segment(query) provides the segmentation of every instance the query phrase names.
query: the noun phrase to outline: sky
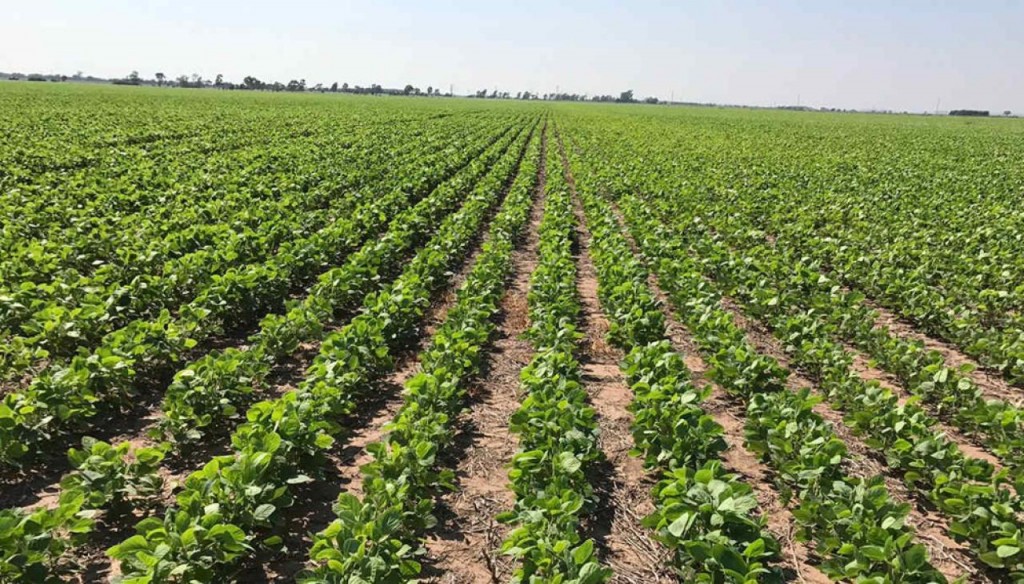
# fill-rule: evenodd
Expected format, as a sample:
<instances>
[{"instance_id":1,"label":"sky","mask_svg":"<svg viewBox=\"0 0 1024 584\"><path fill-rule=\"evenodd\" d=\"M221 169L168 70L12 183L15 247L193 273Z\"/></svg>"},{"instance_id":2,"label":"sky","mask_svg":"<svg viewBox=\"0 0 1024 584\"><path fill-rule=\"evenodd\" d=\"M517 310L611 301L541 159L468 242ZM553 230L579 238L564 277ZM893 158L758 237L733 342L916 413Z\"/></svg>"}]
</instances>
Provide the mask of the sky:
<instances>
[{"instance_id":1,"label":"sky","mask_svg":"<svg viewBox=\"0 0 1024 584\"><path fill-rule=\"evenodd\" d=\"M971 108L1024 113L1024 1L859 0L855 2L742 0L698 2L641 0L535 1L292 0L288 2L264 0L6 0L0 12L0 71L126 76L132 69L149 79L159 70L169 77L197 73L210 79L219 73L232 82L251 74L267 82L305 78L308 83L402 86L453 88L459 94L483 90L615 94L631 88L636 96L687 101L771 106L780 105L923 111Z\"/></svg>"}]
</instances>

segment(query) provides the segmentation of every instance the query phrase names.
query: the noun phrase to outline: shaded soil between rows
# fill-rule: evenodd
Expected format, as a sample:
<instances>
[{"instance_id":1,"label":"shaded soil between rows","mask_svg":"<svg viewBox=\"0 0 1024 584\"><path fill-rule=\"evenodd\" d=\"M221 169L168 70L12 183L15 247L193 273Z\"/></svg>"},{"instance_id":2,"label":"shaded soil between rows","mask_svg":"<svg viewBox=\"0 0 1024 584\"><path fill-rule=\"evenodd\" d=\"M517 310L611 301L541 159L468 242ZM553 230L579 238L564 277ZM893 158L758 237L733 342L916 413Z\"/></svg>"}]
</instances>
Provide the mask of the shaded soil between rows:
<instances>
[{"instance_id":1,"label":"shaded soil between rows","mask_svg":"<svg viewBox=\"0 0 1024 584\"><path fill-rule=\"evenodd\" d=\"M634 398L619 368L622 352L606 342L610 324L600 305L596 270L590 255L591 234L587 228L582 207L563 147L559 143L566 181L573 196L577 228L577 287L582 309L580 332L584 335L580 359L583 371L583 381L596 414L600 432L599 445L606 459L592 471L591 482L600 500L595 513L586 520L585 526L598 545L602 560L613 572L612 582L636 584L677 581L668 565L670 557L668 550L653 539L652 532L641 525L641 520L655 510L651 494L655 482L645 471L642 460L629 454L634 443L631 432L633 417L627 408Z\"/></svg>"},{"instance_id":2,"label":"shaded soil between rows","mask_svg":"<svg viewBox=\"0 0 1024 584\"><path fill-rule=\"evenodd\" d=\"M454 450L446 455L455 470L455 489L439 498L437 509L440 523L426 539L427 561L427 581L448 584L508 582L514 568L512 559L499 553L508 528L495 520L497 514L512 509L515 496L507 486L507 467L517 449L516 440L509 430L509 418L518 409L521 398L518 376L533 356L533 348L522 336L529 326L527 298L530 277L537 263L538 229L543 214L546 173L544 162L548 143L546 130L542 135L539 174L529 221L522 242L513 253L509 288L501 301L496 331L481 374L468 390L468 408L457 420L458 431Z\"/></svg>"}]
</instances>

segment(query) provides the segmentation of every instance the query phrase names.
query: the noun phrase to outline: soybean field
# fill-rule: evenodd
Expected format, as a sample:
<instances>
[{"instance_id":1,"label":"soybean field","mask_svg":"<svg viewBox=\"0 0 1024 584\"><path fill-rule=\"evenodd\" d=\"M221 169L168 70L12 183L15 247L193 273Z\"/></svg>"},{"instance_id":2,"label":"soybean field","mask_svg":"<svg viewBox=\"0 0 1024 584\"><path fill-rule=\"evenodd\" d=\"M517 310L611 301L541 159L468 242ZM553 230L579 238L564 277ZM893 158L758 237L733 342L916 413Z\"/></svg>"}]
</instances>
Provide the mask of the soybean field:
<instances>
[{"instance_id":1,"label":"soybean field","mask_svg":"<svg viewBox=\"0 0 1024 584\"><path fill-rule=\"evenodd\" d=\"M385 583L889 583L1024 582L1024 122L1014 119L879 115L654 105L255 92L0 82L0 582L218 583L222 582Z\"/></svg>"}]
</instances>

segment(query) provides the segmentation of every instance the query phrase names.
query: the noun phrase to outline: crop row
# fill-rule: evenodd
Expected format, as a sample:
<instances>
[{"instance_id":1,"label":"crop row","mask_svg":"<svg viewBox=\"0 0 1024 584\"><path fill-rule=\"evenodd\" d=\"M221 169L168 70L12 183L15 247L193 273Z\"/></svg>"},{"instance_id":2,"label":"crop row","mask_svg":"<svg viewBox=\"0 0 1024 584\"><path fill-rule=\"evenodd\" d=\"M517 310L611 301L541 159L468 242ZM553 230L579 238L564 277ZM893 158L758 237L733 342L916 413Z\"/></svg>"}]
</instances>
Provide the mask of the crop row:
<instances>
[{"instance_id":1,"label":"crop row","mask_svg":"<svg viewBox=\"0 0 1024 584\"><path fill-rule=\"evenodd\" d=\"M166 524L171 531L160 531L181 546L174 560L181 569L209 575L211 565L238 558L235 536L246 537L236 526L209 534L200 526L183 523L199 497L208 501L201 506L207 513L190 516L199 522L217 515L210 506L219 492L232 506L232 515L248 527L268 525L270 507L247 505L236 497L274 500L281 506L288 493L281 486L313 480L293 472L277 486L269 484L277 474L290 472L288 460L279 457L299 453L279 450L281 436L301 439L294 434L306 432L308 458L301 456L311 470L316 467L318 449L329 446L332 434L342 429L327 419L327 410L310 418L313 400L342 399L337 393L327 393L332 386L321 387L310 379L319 367L321 378L357 362L349 362L327 348L343 342L343 334L365 340L367 313L340 331L328 337L302 388L274 401L254 405L245 416L248 421L231 436L235 455L219 456L186 480L186 489L176 498L181 508L168 511ZM103 459L86 466L74 452L70 454L76 470L64 478L57 506L25 512L15 509L3 511L5 521L0 532L3 555L13 560L11 564L24 577L52 572L65 549L81 543L92 529L93 519L108 508L127 501L144 508L147 500L139 495L154 491L140 486L160 485L156 470L169 445L131 451L127 443L112 446L88 440L89 447ZM394 301L408 309L402 292L412 279L418 283L426 270L438 270L437 262L449 256L437 250L465 244L465 221L479 220L489 196L492 203L502 179L499 170L492 171L470 199L477 202L443 221L438 235L424 248L406 271L406 286L399 281L380 294L367 293L363 308L388 306ZM153 517L139 524L139 531L149 534L161 522ZM371 357L387 360L380 347L366 345L362 352ZM505 157L504 168L515 162L518 145ZM151 566L158 577L168 577L162 566ZM196 542L190 539L198 531L210 539ZM505 149L499 144L492 148L491 157ZM301 397L311 403L301 406L294 402ZM263 485L260 493L247 490L255 485ZM476 172L483 172L487 165L479 163ZM82 484L81 476L92 477L87 484ZM525 135L514 142L524 145ZM433 274L434 288L441 283ZM419 310L422 303L414 303L411 308ZM148 461L140 468L135 461ZM346 408L338 405L339 415ZM292 418L281 418L287 411Z\"/></svg>"},{"instance_id":2,"label":"crop row","mask_svg":"<svg viewBox=\"0 0 1024 584\"><path fill-rule=\"evenodd\" d=\"M199 239L207 236L203 228L212 222L223 221L246 209L245 201L251 198L254 203L272 203L276 196L307 192L326 181L344 181L351 165L336 163L352 160L374 144L358 133L348 141L337 139L337 133L350 134L356 130L352 124L322 127L313 135L293 138L265 136L261 149L238 151L230 150L213 154L176 152L170 160L128 160L108 172L84 172L60 175L50 184L29 184L10 188L0 211L7 220L2 238L11 253L0 262L0 273L7 287L14 288L23 281L43 283L63 270L73 269L86 275L110 263L151 262L145 250L159 247L159 241L180 231L181 238L170 238L168 243L190 244L190 235Z\"/></svg>"},{"instance_id":3,"label":"crop row","mask_svg":"<svg viewBox=\"0 0 1024 584\"><path fill-rule=\"evenodd\" d=\"M403 258L423 244L447 215L460 204L500 153L494 150L473 161L469 167L410 208L399 213L378 240L368 242L342 265L323 273L304 299L285 313L268 315L260 322L260 330L250 337L249 347L212 352L187 365L176 373L163 402L163 429L179 442L201 439L204 428L234 415L249 396L263 384L275 364L295 352L301 344L322 340L326 325L341 314L351 313L366 294L390 281L400 269Z\"/></svg>"},{"instance_id":4,"label":"crop row","mask_svg":"<svg viewBox=\"0 0 1024 584\"><path fill-rule=\"evenodd\" d=\"M654 491L656 511L643 521L673 553L673 566L683 580L701 582L755 582L782 576L777 569L768 566L779 559L780 543L765 527L765 518L755 513L758 503L749 485L721 468L720 455L726 447L723 428L700 407L710 390L695 387L681 355L674 350L666 335L665 317L648 284L648 272L632 251L609 204L596 195L590 177L581 174L577 186L591 236L590 251L597 272L599 300L610 322L609 340L628 354L620 365L634 395L629 408L634 416L632 431L636 450L644 456L645 468L658 473L660 479Z\"/></svg>"},{"instance_id":5,"label":"crop row","mask_svg":"<svg viewBox=\"0 0 1024 584\"><path fill-rule=\"evenodd\" d=\"M212 581L258 547L276 548L283 540L274 530L281 521L282 511L292 503L291 486L312 480L304 471L315 475L324 462L324 453L344 430L342 420L364 400L370 387L393 367L395 353L404 350L417 335L417 325L433 293L445 283L453 265L463 257L487 213L500 197L501 185L513 177L526 144L524 135L470 196L463 208L446 218L436 234L414 258L395 282L380 292L368 293L361 313L347 325L325 338L300 387L278 398L253 405L246 414L247 421L232 433L232 454L216 457L185 480L185 489L176 496L177 505L166 512L163 519L150 518L138 523L137 534L110 549L111 556L119 560L129 579L163 579L172 573L188 581Z\"/></svg>"},{"instance_id":6,"label":"crop row","mask_svg":"<svg viewBox=\"0 0 1024 584\"><path fill-rule=\"evenodd\" d=\"M1021 244L1011 240L1013 247L1000 248L1004 241L998 227L990 223L980 228L983 234L977 241L965 236L965 230L949 224L934 230L923 231L913 223L887 228L888 233L878 233L876 228L844 229L824 235L816 233L804 221L788 223L774 231L780 240L819 260L827 259L830 270L838 279L865 292L930 334L951 342L986 366L999 372L1014 385L1024 386L1024 320L1020 312L1024 305L1024 266L1020 265ZM941 250L932 257L931 249ZM924 233L909 233L907 228Z\"/></svg>"},{"instance_id":7,"label":"crop row","mask_svg":"<svg viewBox=\"0 0 1024 584\"><path fill-rule=\"evenodd\" d=\"M569 582L588 584L606 581L611 573L598 562L593 539L584 539L580 533L582 516L592 509L596 499L588 472L602 456L597 441L597 424L581 380L581 367L574 356L580 336L576 323L580 313L573 248L575 224L571 197L559 170L560 166L554 140L549 140L546 155L546 180L543 216L538 228L538 262L531 276L528 295L529 327L525 334L536 352L528 365L521 372L520 381L524 399L510 419L510 431L518 436L519 447L512 459L509 473L510 487L515 496L514 507L497 518L512 526L500 549L518 562L513 582Z\"/></svg>"},{"instance_id":8,"label":"crop row","mask_svg":"<svg viewBox=\"0 0 1024 584\"><path fill-rule=\"evenodd\" d=\"M251 336L248 347L211 352L184 366L176 374L165 395L163 406L162 430L181 443L199 439L207 426L236 415L251 395L261 387L275 364L296 351L300 344L321 340L326 325L340 315L352 312L366 294L388 282L400 268L402 259L426 240L444 217L459 205L509 143L503 139L414 205L396 214L380 239L368 241L342 265L322 273L306 297L282 314L269 314L261 320L259 330Z\"/></svg>"},{"instance_id":9,"label":"crop row","mask_svg":"<svg viewBox=\"0 0 1024 584\"><path fill-rule=\"evenodd\" d=\"M0 178L22 181L37 179L43 173L65 171L101 163L131 151L133 147L156 146L191 139L215 143L221 134L210 129L217 128L233 138L233 129L237 127L242 136L251 135L274 128L287 129L303 119L297 112L281 111L277 108L241 108L230 100L207 100L124 92L97 86L72 87L64 86L66 90L54 92L50 86L5 86L0 101L2 109L17 111L20 115L6 117L2 123L2 131L11 138L0 150L6 163L0 170Z\"/></svg>"},{"instance_id":10,"label":"crop row","mask_svg":"<svg viewBox=\"0 0 1024 584\"><path fill-rule=\"evenodd\" d=\"M179 362L187 351L228 323L251 322L280 304L291 285L311 276L323 265L331 265L388 224L387 219L408 204L409 198L421 196L448 176L428 173L411 191L397 191L366 203L350 216L340 220L290 254L278 253L265 264L258 264L245 271L230 271L216 278L212 289L180 308L175 319L166 309L153 321L140 320L107 335L91 355L74 357L67 366L51 369L34 378L26 390L7 394L0 408L0 458L10 461L21 457L37 448L39 444L95 415L99 408L109 408L120 402L129 402L142 378L139 374L160 365ZM454 174L486 147L486 143L445 161L447 175Z\"/></svg>"},{"instance_id":11,"label":"crop row","mask_svg":"<svg viewBox=\"0 0 1024 584\"><path fill-rule=\"evenodd\" d=\"M439 467L439 456L452 446L455 430L454 420L463 409L467 382L481 370L486 346L496 326L492 319L497 313L512 266L512 253L529 216L537 177L541 137L536 135L528 148L503 205L490 226L488 237L450 308L427 348L418 356L421 370L404 384L404 403L388 426L388 433L382 441L366 446L373 459L361 469L364 477L362 498L343 492L335 507L337 518L315 538L310 554L311 569L299 579L305 582L332 582L351 581L382 582L406 580L417 575L422 568L416 558L423 553L417 538L436 523L432 503L441 490L453 488L453 472Z\"/></svg>"},{"instance_id":12,"label":"crop row","mask_svg":"<svg viewBox=\"0 0 1024 584\"><path fill-rule=\"evenodd\" d=\"M151 91L94 86L64 86L71 91L61 96L6 85L0 99L0 109L17 112L0 122L0 131L10 139L0 145L0 184L33 184L55 180L82 169L113 174L154 160L162 166L175 158L257 146L273 139L313 135L325 125L340 131L342 124L355 127L393 123L397 125L450 117L453 109L447 104L422 103L407 109L368 101L327 99L310 100L303 96L243 94L172 94L159 90Z\"/></svg>"},{"instance_id":13,"label":"crop row","mask_svg":"<svg viewBox=\"0 0 1024 584\"><path fill-rule=\"evenodd\" d=\"M187 240L194 249L183 248L177 234L169 241L176 254L167 256L167 250L149 244L145 250L104 250L99 257L119 257L124 261L109 262L87 276L75 271L67 271L43 284L19 283L17 290L4 295L4 321L14 332L4 350L5 375L18 372L39 359L62 360L82 347L91 348L105 334L137 319L155 317L163 309L171 309L204 293L211 286L215 275L233 269L243 270L277 252L290 253L307 239L367 202L366 194L349 190L379 177L381 168L398 167L394 180L375 182L374 190L390 191L403 188L416 168L433 168L436 163L458 151L458 142L435 153L423 153L421 143L403 156L386 148L363 151L364 173L349 173L344 182L322 182L308 192L268 190L265 195L276 198L263 208L250 189L226 199L248 204L238 219L209 225L218 236L214 241L201 242L190 236ZM203 215L217 216L224 211L222 198L210 209L194 206ZM111 242L111 237L85 235L85 240ZM343 168L349 165L339 159L330 163ZM135 234L133 241L146 241L145 234Z\"/></svg>"},{"instance_id":14,"label":"crop row","mask_svg":"<svg viewBox=\"0 0 1024 584\"><path fill-rule=\"evenodd\" d=\"M820 401L805 390L795 392L784 388L788 372L770 357L761 354L745 339L745 331L735 324L731 314L720 305L720 298L688 256L674 249L668 231L640 219L643 209L626 204L622 206L646 255L655 263L661 282L700 345L713 380L747 401L746 445L776 470L783 494L797 503L792 512L802 530L802 536L815 542L817 551L824 559L820 567L828 576L847 579L878 578L899 581L933 582L945 580L929 563L926 551L906 522L910 507L893 500L880 477L860 478L847 475L848 450L829 424L813 408Z\"/></svg>"},{"instance_id":15,"label":"crop row","mask_svg":"<svg viewBox=\"0 0 1024 584\"><path fill-rule=\"evenodd\" d=\"M751 258L731 258L728 251L714 245L695 242L694 253L707 260L702 262L703 269L723 290L740 300L752 316L762 319L786 344L786 349L796 364L808 371L833 405L847 414L848 423L867 437L869 446L882 450L889 465L903 473L903 480L952 520L949 529L952 536L967 543L983 562L995 568L1007 570L1012 578L1022 578L1021 531L1024 526L1018 518L1019 500L1007 470L996 471L987 461L963 455L957 444L935 427L938 422L913 401L901 404L897 395L873 381L866 381L852 370L853 355L833 338L837 333L836 325L820 318L818 308L806 308L796 298L809 296L807 287L799 287L771 272L768 264L756 262ZM677 205L672 212L679 217Z\"/></svg>"},{"instance_id":16,"label":"crop row","mask_svg":"<svg viewBox=\"0 0 1024 584\"><path fill-rule=\"evenodd\" d=\"M967 433L976 435L1017 475L1024 458L1024 414L1019 407L999 399L988 399L972 378L970 366L951 367L939 352L927 350L922 342L905 339L893 334L887 327L876 325L877 313L864 303L862 293L845 289L825 273L819 263L778 241L771 245L756 231L747 231L734 224L694 225L687 233L699 236L708 269L714 271L714 276L733 288L742 287L747 295L753 294L745 280L730 277L730 270L742 262L742 270L756 270L763 280L772 284L758 293L758 305L774 298L774 307L809 310L834 340L846 342L864 351L885 370L893 374L906 389L943 418L948 420ZM755 305L753 310L762 315L766 310Z\"/></svg>"},{"instance_id":17,"label":"crop row","mask_svg":"<svg viewBox=\"0 0 1024 584\"><path fill-rule=\"evenodd\" d=\"M672 193L708 203L708 212L716 216L733 215L821 263L834 278L867 294L933 336L944 338L1019 386L1024 372L1024 283L1023 239L1024 215L1016 204L1024 179L1019 163L1019 137L1009 125L917 124L907 119L838 119L827 116L764 116L692 111L660 116L578 115L573 121L580 130L618 146L629 141L632 154L613 161L615 174L650 193Z\"/></svg>"},{"instance_id":18,"label":"crop row","mask_svg":"<svg viewBox=\"0 0 1024 584\"><path fill-rule=\"evenodd\" d=\"M629 229L684 323L689 327L709 368L709 377L747 404L746 445L776 470L780 491L792 502L801 537L814 541L825 574L840 579L933 582L945 579L929 562L926 548L916 541L915 532L905 523L910 506L891 499L881 477L859 478L847 475L847 449L828 423L813 410L817 400L806 393L786 390L787 371L772 358L758 352L747 340L745 331L734 322L731 314L721 306L719 294L709 286L698 266L680 246L670 230L653 220L649 209L622 198L622 209ZM588 157L578 153L581 168L595 167L596 188L609 189L609 175L592 149Z\"/></svg>"}]
</instances>

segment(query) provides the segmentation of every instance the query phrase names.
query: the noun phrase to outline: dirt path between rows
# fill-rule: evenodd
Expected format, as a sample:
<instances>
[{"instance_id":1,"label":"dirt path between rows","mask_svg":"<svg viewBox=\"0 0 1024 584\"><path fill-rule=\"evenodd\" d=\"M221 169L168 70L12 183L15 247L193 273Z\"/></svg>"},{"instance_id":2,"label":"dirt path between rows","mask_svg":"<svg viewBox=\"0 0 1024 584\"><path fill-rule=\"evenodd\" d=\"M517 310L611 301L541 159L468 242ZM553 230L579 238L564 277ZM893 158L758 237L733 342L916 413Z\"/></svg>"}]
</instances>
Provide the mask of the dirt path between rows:
<instances>
[{"instance_id":1,"label":"dirt path between rows","mask_svg":"<svg viewBox=\"0 0 1024 584\"><path fill-rule=\"evenodd\" d=\"M1024 407L1024 389L1016 388L1011 385L997 372L985 367L953 345L917 330L914 325L902 319L896 314L876 302L865 300L865 304L878 313L874 328L888 329L893 335L922 342L927 349L936 351L942 355L948 366L956 368L967 365L974 369L968 375L988 399L998 399L1019 407Z\"/></svg>"},{"instance_id":2,"label":"dirt path between rows","mask_svg":"<svg viewBox=\"0 0 1024 584\"><path fill-rule=\"evenodd\" d=\"M639 583L676 581L667 566L670 559L669 552L652 538L652 533L641 525L641 519L656 510L650 494L655 483L644 469L642 460L628 453L634 444L631 433L633 416L627 409L633 398L619 367L623 355L604 341L610 325L599 305L595 268L589 255L589 233L584 226L582 212L577 199L578 234L580 249L577 259L579 270L578 286L583 312L581 331L584 335L581 357L584 384L591 397L591 405L595 410L600 430L599 444L606 461L594 486L601 500L596 517L591 520L595 538L602 548L604 561L614 572L612 582Z\"/></svg>"},{"instance_id":3,"label":"dirt path between rows","mask_svg":"<svg viewBox=\"0 0 1024 584\"><path fill-rule=\"evenodd\" d=\"M651 272L648 276L648 285L661 305L666 318L667 334L675 350L679 352L691 374L691 380L695 387L711 387L711 394L704 404L704 409L723 429L727 448L722 454L723 468L738 475L752 488L757 499L759 512L767 521L767 528L781 543L781 564L791 581L814 584L830 584L831 580L813 564L818 560L811 545L797 540L794 533L796 521L789 508L773 485L775 478L774 472L745 447L744 421L746 409L742 400L730 395L719 385L710 381L707 376L708 365L700 355L698 345L689 331L675 316L668 298L659 283L657 276ZM627 230L622 230L635 256L642 257L635 241ZM621 226L625 223L616 208L616 216Z\"/></svg>"},{"instance_id":4,"label":"dirt path between rows","mask_svg":"<svg viewBox=\"0 0 1024 584\"><path fill-rule=\"evenodd\" d=\"M546 130L542 135L538 182L535 188L533 206L522 244L513 252L510 286L501 301L498 326L480 378L469 389L469 407L457 422L460 429L456 439L460 455L454 465L456 474L455 490L442 496L438 508L440 525L425 542L431 574L427 581L445 584L470 584L508 581L514 569L513 561L499 552L508 528L494 519L498 514L514 507L514 494L507 486L507 467L517 449L517 441L509 430L509 418L518 408L522 397L519 385L520 372L533 357L533 348L521 335L530 327L527 300L530 276L537 264L538 230L544 212L547 136Z\"/></svg>"},{"instance_id":5,"label":"dirt path between rows","mask_svg":"<svg viewBox=\"0 0 1024 584\"><path fill-rule=\"evenodd\" d=\"M948 520L910 490L906 486L886 464L882 453L864 444L863 439L846 424L842 412L833 409L823 401L812 409L830 423L837 437L844 442L849 452L846 470L850 476L864 478L883 476L888 492L894 501L910 504L911 508L906 523L916 531L918 540L927 548L932 564L952 581L965 574L970 582L984 582L988 580L981 572L967 545L956 542L947 535ZM746 332L747 339L756 350L777 360L781 366L791 372L786 386L793 391L805 389L816 395L822 395L815 383L797 371L792 365L781 344L761 322L748 318L743 312L739 304L728 298L723 298L722 306L732 314L736 324Z\"/></svg>"},{"instance_id":6,"label":"dirt path between rows","mask_svg":"<svg viewBox=\"0 0 1024 584\"><path fill-rule=\"evenodd\" d=\"M279 531L285 539L287 552L262 561L253 562L237 579L246 582L264 582L292 580L305 565L312 542L312 536L327 527L334 519L333 505L340 493L346 492L362 498L364 477L360 468L374 460L366 447L385 438L387 434L387 425L397 414L405 402L402 394L405 382L421 371L418 355L428 347L434 334L443 323L458 299L457 292L466 281L489 236L489 227L504 202L519 170L518 163L515 173L508 179L467 247L469 251L456 263L458 270L450 277L422 317L415 345L402 349L394 371L378 382L352 418L342 424L350 430L328 454L325 476L296 490L297 504L289 512L286 526ZM524 144L519 163L527 150Z\"/></svg>"},{"instance_id":7,"label":"dirt path between rows","mask_svg":"<svg viewBox=\"0 0 1024 584\"><path fill-rule=\"evenodd\" d=\"M629 455L634 444L631 432L633 416L627 409L634 398L619 367L623 356L621 351L609 345L606 340L610 325L600 305L596 270L590 255L591 234L588 230L574 178L569 170L563 145L559 142L566 181L573 197L577 234L577 287L582 309L580 331L583 335L580 354L583 383L590 396L590 404L595 411L600 432L599 445L606 460L595 469L592 483L600 500L594 515L585 519L585 525L599 547L602 562L614 571L610 582L636 584L678 581L669 566L670 556L668 550L653 539L651 531L641 525L641 520L656 510L650 493L656 483L647 473L640 458Z\"/></svg>"}]
</instances>

